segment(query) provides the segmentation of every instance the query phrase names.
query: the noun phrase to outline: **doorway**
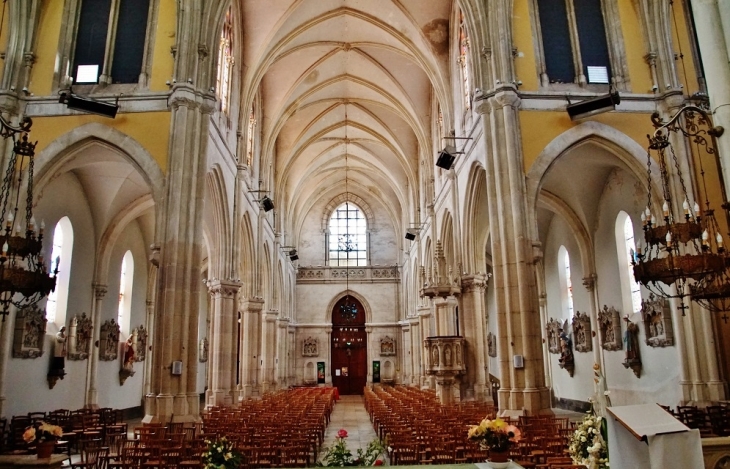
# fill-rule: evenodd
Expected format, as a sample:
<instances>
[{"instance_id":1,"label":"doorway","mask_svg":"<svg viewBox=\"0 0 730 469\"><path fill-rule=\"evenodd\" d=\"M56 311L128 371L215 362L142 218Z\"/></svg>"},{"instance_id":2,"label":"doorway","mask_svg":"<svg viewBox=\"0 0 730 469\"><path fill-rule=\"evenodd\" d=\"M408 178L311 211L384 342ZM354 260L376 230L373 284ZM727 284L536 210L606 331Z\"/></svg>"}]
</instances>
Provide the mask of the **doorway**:
<instances>
[{"instance_id":1,"label":"doorway","mask_svg":"<svg viewBox=\"0 0 730 469\"><path fill-rule=\"evenodd\" d=\"M365 313L362 304L354 297L347 295L335 304L332 313L331 355L332 359L331 369L333 386L337 387L340 395L362 395L367 381L367 333L365 329Z\"/></svg>"}]
</instances>

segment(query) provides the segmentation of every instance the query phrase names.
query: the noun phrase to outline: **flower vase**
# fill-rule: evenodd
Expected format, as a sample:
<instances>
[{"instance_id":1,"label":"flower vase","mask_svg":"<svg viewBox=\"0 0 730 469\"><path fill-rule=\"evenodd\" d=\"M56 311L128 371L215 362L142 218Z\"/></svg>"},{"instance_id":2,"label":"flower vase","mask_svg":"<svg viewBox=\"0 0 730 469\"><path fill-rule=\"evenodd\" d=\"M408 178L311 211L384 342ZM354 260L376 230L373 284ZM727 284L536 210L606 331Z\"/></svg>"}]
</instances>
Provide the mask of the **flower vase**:
<instances>
[{"instance_id":1,"label":"flower vase","mask_svg":"<svg viewBox=\"0 0 730 469\"><path fill-rule=\"evenodd\" d=\"M487 463L491 468L496 469L506 469L510 464L509 455L509 451L498 452L493 450L489 452L489 458L487 459Z\"/></svg>"},{"instance_id":2,"label":"flower vase","mask_svg":"<svg viewBox=\"0 0 730 469\"><path fill-rule=\"evenodd\" d=\"M53 453L56 443L56 441L51 440L49 441L42 441L37 443L36 445L37 459L45 459L50 458Z\"/></svg>"}]
</instances>

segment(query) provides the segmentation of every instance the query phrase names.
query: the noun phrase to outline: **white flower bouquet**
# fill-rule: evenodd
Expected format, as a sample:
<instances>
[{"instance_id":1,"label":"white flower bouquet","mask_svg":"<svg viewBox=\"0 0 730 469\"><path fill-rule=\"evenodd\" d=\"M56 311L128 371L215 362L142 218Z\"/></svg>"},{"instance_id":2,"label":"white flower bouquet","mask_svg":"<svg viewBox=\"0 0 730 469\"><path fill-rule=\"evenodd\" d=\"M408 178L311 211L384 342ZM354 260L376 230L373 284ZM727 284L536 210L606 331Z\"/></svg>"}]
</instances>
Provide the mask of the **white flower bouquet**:
<instances>
[{"instance_id":1,"label":"white flower bouquet","mask_svg":"<svg viewBox=\"0 0 730 469\"><path fill-rule=\"evenodd\" d=\"M569 447L569 453L575 464L582 464L588 467L588 469L609 469L609 462L606 421L603 417L595 415L592 407L588 414L578 426L573 435Z\"/></svg>"}]
</instances>

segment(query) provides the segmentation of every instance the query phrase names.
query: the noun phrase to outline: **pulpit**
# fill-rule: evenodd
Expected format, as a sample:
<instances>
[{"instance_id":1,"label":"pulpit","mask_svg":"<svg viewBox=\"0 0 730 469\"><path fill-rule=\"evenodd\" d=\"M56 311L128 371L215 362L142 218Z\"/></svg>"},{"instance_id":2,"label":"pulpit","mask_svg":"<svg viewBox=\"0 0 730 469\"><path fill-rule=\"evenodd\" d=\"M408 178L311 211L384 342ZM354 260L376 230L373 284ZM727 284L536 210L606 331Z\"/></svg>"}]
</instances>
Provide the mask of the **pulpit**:
<instances>
[{"instance_id":1,"label":"pulpit","mask_svg":"<svg viewBox=\"0 0 730 469\"><path fill-rule=\"evenodd\" d=\"M437 386L437 393L441 403L446 405L458 400L458 385L459 377L466 372L466 365L464 361L465 342L463 337L457 336L437 336L424 339L427 365L427 374L435 377Z\"/></svg>"}]
</instances>

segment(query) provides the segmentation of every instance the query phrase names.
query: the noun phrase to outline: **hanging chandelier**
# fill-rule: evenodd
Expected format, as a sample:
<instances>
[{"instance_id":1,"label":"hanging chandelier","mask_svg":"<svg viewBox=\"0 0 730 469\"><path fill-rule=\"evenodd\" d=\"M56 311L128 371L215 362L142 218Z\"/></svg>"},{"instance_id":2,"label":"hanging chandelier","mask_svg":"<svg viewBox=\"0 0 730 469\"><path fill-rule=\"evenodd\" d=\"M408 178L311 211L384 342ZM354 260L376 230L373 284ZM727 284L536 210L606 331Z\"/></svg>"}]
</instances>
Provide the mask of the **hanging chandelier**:
<instances>
[{"instance_id":1,"label":"hanging chandelier","mask_svg":"<svg viewBox=\"0 0 730 469\"><path fill-rule=\"evenodd\" d=\"M32 125L32 120L26 116L17 127L10 125L0 114L0 135L4 140L12 139L13 147L7 166L0 193L0 228L0 244L2 248L0 255L0 313L5 319L11 304L20 309L32 306L55 289L56 279L60 258L56 258L56 264L51 276L47 271L44 261L42 247L44 224L37 225L32 213L33 201L33 176L35 149L37 142L33 143L28 140L28 133ZM27 166L28 176L25 198L25 226L18 217L21 201L23 171Z\"/></svg>"},{"instance_id":2,"label":"hanging chandelier","mask_svg":"<svg viewBox=\"0 0 730 469\"><path fill-rule=\"evenodd\" d=\"M681 303L682 314L687 307L683 302L686 297L713 311L726 310L725 300L730 299L730 257L725 247L722 233L710 203L703 162L705 155L714 158L717 163L723 201L723 209L727 210L727 200L717 150L716 140L723 132L722 127L714 127L707 113L697 106L690 105L683 108L665 123L656 112L651 117L656 131L649 137L649 147L647 153L647 206L641 217L644 234L643 246L631 253L633 269L636 280L653 293L668 298L678 298ZM699 169L696 192L688 189L683 174L683 170L673 146L672 142L687 141L689 154L694 156ZM652 152L658 164L663 198L662 211L659 220L652 212ZM680 205L683 213L678 215Z\"/></svg>"},{"instance_id":3,"label":"hanging chandelier","mask_svg":"<svg viewBox=\"0 0 730 469\"><path fill-rule=\"evenodd\" d=\"M349 270L350 261L349 254L356 249L354 243L352 235L349 232L349 199L348 176L348 124L347 103L345 103L345 136L344 140L345 146L345 204L348 215L347 229L345 234L341 234L338 238L338 250L346 252L346 294L344 302L341 303L339 308L341 317L345 322L351 322L355 320L358 314L358 309L356 304L351 300L349 292Z\"/></svg>"}]
</instances>

